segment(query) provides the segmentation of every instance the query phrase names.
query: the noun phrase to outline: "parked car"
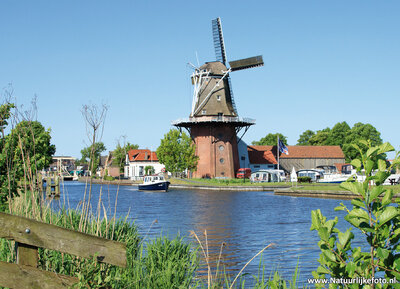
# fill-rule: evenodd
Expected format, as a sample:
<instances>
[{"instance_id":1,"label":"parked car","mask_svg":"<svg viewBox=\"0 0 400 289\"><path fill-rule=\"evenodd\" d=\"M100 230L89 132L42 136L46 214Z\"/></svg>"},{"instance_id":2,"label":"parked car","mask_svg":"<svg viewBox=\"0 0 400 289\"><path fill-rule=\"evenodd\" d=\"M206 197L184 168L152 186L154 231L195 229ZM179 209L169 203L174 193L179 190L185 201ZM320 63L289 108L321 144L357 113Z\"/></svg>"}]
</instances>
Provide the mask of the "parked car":
<instances>
[{"instance_id":1,"label":"parked car","mask_svg":"<svg viewBox=\"0 0 400 289\"><path fill-rule=\"evenodd\" d=\"M242 178L250 178L251 174L251 169L249 168L241 168L237 171L236 178L244 179Z\"/></svg>"}]
</instances>

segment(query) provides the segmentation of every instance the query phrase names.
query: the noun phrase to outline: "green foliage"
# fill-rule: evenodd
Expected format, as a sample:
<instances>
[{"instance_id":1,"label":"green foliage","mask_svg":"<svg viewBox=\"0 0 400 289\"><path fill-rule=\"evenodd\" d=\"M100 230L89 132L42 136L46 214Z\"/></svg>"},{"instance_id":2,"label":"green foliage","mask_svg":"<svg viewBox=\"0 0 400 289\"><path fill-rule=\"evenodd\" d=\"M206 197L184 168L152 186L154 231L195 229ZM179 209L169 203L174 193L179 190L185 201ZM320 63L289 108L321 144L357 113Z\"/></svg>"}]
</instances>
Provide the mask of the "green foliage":
<instances>
[{"instance_id":1,"label":"green foliage","mask_svg":"<svg viewBox=\"0 0 400 289\"><path fill-rule=\"evenodd\" d=\"M89 165L89 169L92 173L92 177L96 172L99 166L100 162L101 153L107 150L103 142L96 142L95 144L85 148L81 150L81 154L82 156L80 160L79 161L80 164L87 164Z\"/></svg>"},{"instance_id":2,"label":"green foliage","mask_svg":"<svg viewBox=\"0 0 400 289\"><path fill-rule=\"evenodd\" d=\"M372 146L371 142L361 141L363 145L369 148L364 152L359 146L353 145L361 157L351 162L358 172L365 172L365 182L346 182L341 184L342 188L359 195L359 198L352 200L353 208L347 208L343 203L334 210L345 210L347 214L344 219L353 226L342 232L335 227L338 222L338 218L327 221L319 209L312 212L311 217L312 221L311 230L316 230L320 238L318 244L321 250L319 261L320 265L313 273L314 278L320 279L329 277L338 279L342 278L347 279L362 278L371 279L381 275L388 281L393 278L400 279L400 209L397 204L392 204L393 192L390 188L381 185L390 174L391 166L387 167L385 160L385 153L394 149L388 142L377 146ZM365 238L365 245L369 248L364 252L361 247L351 247L354 236L352 229L359 230ZM375 288L399 288L399 284L375 284ZM349 288L373 288L373 286L354 283ZM335 288L345 288L346 284L335 284ZM399 153L392 165L400 163ZM324 286L320 284L316 284L317 289ZM375 173L372 168L378 168ZM372 181L376 185L371 185Z\"/></svg>"},{"instance_id":3,"label":"green foliage","mask_svg":"<svg viewBox=\"0 0 400 289\"><path fill-rule=\"evenodd\" d=\"M361 157L360 152L352 146L354 144L358 144L360 140L370 140L371 146L376 146L383 143L379 132L370 124L357 123L351 128L346 122L336 123L332 129L328 128L318 131L316 133L310 130L305 131L300 137L298 141L298 145L312 145L316 146L329 145L337 145L341 146L347 162L349 162L354 159ZM364 153L367 151L368 147L364 145L361 146L361 152Z\"/></svg>"},{"instance_id":4,"label":"green foliage","mask_svg":"<svg viewBox=\"0 0 400 289\"><path fill-rule=\"evenodd\" d=\"M109 181L113 181L116 179L114 177L106 175L105 177L104 175L104 180Z\"/></svg>"},{"instance_id":5,"label":"green foliage","mask_svg":"<svg viewBox=\"0 0 400 289\"><path fill-rule=\"evenodd\" d=\"M13 106L10 104L1 106L0 111L6 115L2 117L1 123L2 135L0 145L0 210L4 210L7 199L16 195L18 182L23 181L28 181L35 183L36 177L40 170L49 166L52 160L52 156L55 151L55 146L50 143L51 138L49 129L47 130L37 121L22 121L15 126L8 135L4 135L4 128L7 123L6 117L10 115L10 110Z\"/></svg>"},{"instance_id":6,"label":"green foliage","mask_svg":"<svg viewBox=\"0 0 400 289\"><path fill-rule=\"evenodd\" d=\"M277 144L277 139L279 135L279 139L286 145L287 145L287 137L283 135L280 133L274 133L276 134L269 133L258 141L254 141L253 140L252 145L269 145L276 146Z\"/></svg>"},{"instance_id":7,"label":"green foliage","mask_svg":"<svg viewBox=\"0 0 400 289\"><path fill-rule=\"evenodd\" d=\"M307 176L300 176L302 177L298 177L298 182L301 183L310 183L311 181L311 177Z\"/></svg>"},{"instance_id":8,"label":"green foliage","mask_svg":"<svg viewBox=\"0 0 400 289\"><path fill-rule=\"evenodd\" d=\"M297 142L297 145L305 146L306 145L310 145L309 141L311 137L313 137L315 134L315 132L310 130L307 130L301 134Z\"/></svg>"},{"instance_id":9,"label":"green foliage","mask_svg":"<svg viewBox=\"0 0 400 289\"><path fill-rule=\"evenodd\" d=\"M138 149L139 147L139 145L135 144L130 144L129 141L126 145L122 146L118 143L116 148L113 152L113 164L114 166L118 166L120 168L120 172L123 173L124 171L125 162L126 158L126 154L127 154L129 150L134 149Z\"/></svg>"},{"instance_id":10,"label":"green foliage","mask_svg":"<svg viewBox=\"0 0 400 289\"><path fill-rule=\"evenodd\" d=\"M0 137L4 138L4 129L7 127L8 123L8 119L10 118L11 114L11 109L15 108L14 104L10 103L6 103L1 105L0 106L0 127L1 135Z\"/></svg>"},{"instance_id":11,"label":"green foliage","mask_svg":"<svg viewBox=\"0 0 400 289\"><path fill-rule=\"evenodd\" d=\"M164 137L161 141L161 143L157 150L157 156L160 162L165 165L166 171L173 172L173 173L182 172L187 169L190 170L196 170L197 166L198 158L195 154L195 146L190 138L187 134L176 129L171 129Z\"/></svg>"},{"instance_id":12,"label":"green foliage","mask_svg":"<svg viewBox=\"0 0 400 289\"><path fill-rule=\"evenodd\" d=\"M155 170L153 166L149 165L147 166L145 166L144 171L145 171L145 175L151 175L155 173Z\"/></svg>"}]
</instances>

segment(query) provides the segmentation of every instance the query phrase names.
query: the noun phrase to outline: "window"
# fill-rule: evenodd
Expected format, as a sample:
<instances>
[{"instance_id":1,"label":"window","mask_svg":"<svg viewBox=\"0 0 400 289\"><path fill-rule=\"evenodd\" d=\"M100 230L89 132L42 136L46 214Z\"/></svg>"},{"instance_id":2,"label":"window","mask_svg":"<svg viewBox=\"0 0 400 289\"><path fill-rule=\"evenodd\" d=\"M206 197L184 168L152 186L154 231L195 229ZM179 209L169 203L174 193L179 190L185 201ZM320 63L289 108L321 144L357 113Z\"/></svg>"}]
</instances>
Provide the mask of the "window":
<instances>
[{"instance_id":1,"label":"window","mask_svg":"<svg viewBox=\"0 0 400 289\"><path fill-rule=\"evenodd\" d=\"M245 156L241 156L241 160L243 161L247 159L246 158Z\"/></svg>"},{"instance_id":2,"label":"window","mask_svg":"<svg viewBox=\"0 0 400 289\"><path fill-rule=\"evenodd\" d=\"M219 148L220 151L223 151L224 150L224 146L222 145L220 145Z\"/></svg>"},{"instance_id":3,"label":"window","mask_svg":"<svg viewBox=\"0 0 400 289\"><path fill-rule=\"evenodd\" d=\"M217 101L221 101L221 95L216 95L216 97Z\"/></svg>"},{"instance_id":4,"label":"window","mask_svg":"<svg viewBox=\"0 0 400 289\"><path fill-rule=\"evenodd\" d=\"M204 108L202 111L203 116L204 115L206 114L206 110Z\"/></svg>"},{"instance_id":5,"label":"window","mask_svg":"<svg viewBox=\"0 0 400 289\"><path fill-rule=\"evenodd\" d=\"M220 163L223 164L224 162L224 158L220 158Z\"/></svg>"}]
</instances>

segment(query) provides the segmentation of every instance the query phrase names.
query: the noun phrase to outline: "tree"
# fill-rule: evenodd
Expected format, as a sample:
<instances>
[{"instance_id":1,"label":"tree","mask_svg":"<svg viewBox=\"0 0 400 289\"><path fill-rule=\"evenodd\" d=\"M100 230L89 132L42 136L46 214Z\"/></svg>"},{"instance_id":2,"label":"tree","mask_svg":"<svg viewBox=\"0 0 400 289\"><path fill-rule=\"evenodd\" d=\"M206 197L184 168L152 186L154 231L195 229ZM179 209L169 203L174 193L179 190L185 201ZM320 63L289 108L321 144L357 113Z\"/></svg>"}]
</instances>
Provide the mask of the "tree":
<instances>
[{"instance_id":1,"label":"tree","mask_svg":"<svg viewBox=\"0 0 400 289\"><path fill-rule=\"evenodd\" d=\"M52 157L55 152L55 146L50 143L51 138L49 129L45 129L39 121L27 121L25 120L18 123L4 139L2 138L0 161L1 181L1 193L0 202L4 204L6 198L12 198L16 193L17 183L22 180L32 185L36 183L36 179L38 172L44 168L48 167L52 160ZM33 187L28 189L34 190Z\"/></svg>"},{"instance_id":2,"label":"tree","mask_svg":"<svg viewBox=\"0 0 400 289\"><path fill-rule=\"evenodd\" d=\"M340 145L345 156L346 162L349 162L354 159L360 157L359 153L353 146L353 144L357 144L360 140L370 140L372 146L376 146L382 144L383 142L378 131L370 124L357 123L351 128L345 121L335 124L331 130L329 127L314 133L310 130L305 131L300 137L298 141L298 145L311 145L315 146L330 145ZM361 145L362 151L366 153L367 147Z\"/></svg>"},{"instance_id":3,"label":"tree","mask_svg":"<svg viewBox=\"0 0 400 289\"><path fill-rule=\"evenodd\" d=\"M344 121L345 122L338 123L330 130L329 135L327 141L326 140L327 145L341 145L345 143L346 143L346 138L348 135L350 130L350 126Z\"/></svg>"},{"instance_id":4,"label":"tree","mask_svg":"<svg viewBox=\"0 0 400 289\"><path fill-rule=\"evenodd\" d=\"M287 138L281 134L279 133L274 133L276 134L269 133L269 134L262 138L258 141L254 141L253 140L252 145L273 145L271 146L277 145L277 138L279 135L279 139L286 145L287 145Z\"/></svg>"},{"instance_id":5,"label":"tree","mask_svg":"<svg viewBox=\"0 0 400 289\"><path fill-rule=\"evenodd\" d=\"M93 145L92 145L81 150L81 154L82 156L80 160L79 159L80 164L93 164L89 168L93 176L95 174L99 166L100 162L101 153L107 150L103 142L96 142L93 148Z\"/></svg>"},{"instance_id":6,"label":"tree","mask_svg":"<svg viewBox=\"0 0 400 289\"><path fill-rule=\"evenodd\" d=\"M359 122L355 124L348 133L345 139L344 144L342 148L346 158L346 161L349 162L354 159L361 157L360 152L351 145L354 144L358 144L361 140L368 141L369 139L371 146L377 146L382 144L383 142L380 136L380 132L378 132L376 128L370 124L364 124ZM362 152L364 153L368 150L368 146L364 146L360 146Z\"/></svg>"},{"instance_id":7,"label":"tree","mask_svg":"<svg viewBox=\"0 0 400 289\"><path fill-rule=\"evenodd\" d=\"M9 176L10 172L9 167L9 156L5 150L4 151L6 139L5 130L8 124L8 120L11 115L11 109L14 108L14 105L10 103L6 103L0 106L0 129L1 133L0 138L0 211L4 211L6 207L7 198L11 196L11 189L9 180L10 180Z\"/></svg>"},{"instance_id":8,"label":"tree","mask_svg":"<svg viewBox=\"0 0 400 289\"><path fill-rule=\"evenodd\" d=\"M124 170L126 155L130 149L137 149L140 147L136 144L130 144L129 142L123 146L118 142L116 149L113 152L113 165L118 166L120 169L120 173L124 172Z\"/></svg>"},{"instance_id":9,"label":"tree","mask_svg":"<svg viewBox=\"0 0 400 289\"><path fill-rule=\"evenodd\" d=\"M197 167L198 158L195 154L195 146L190 138L187 134L176 129L172 129L166 134L165 134L163 139L161 139L161 143L156 152L160 163L164 164L167 171L174 173L182 172L187 169L190 170L195 170Z\"/></svg>"},{"instance_id":10,"label":"tree","mask_svg":"<svg viewBox=\"0 0 400 289\"><path fill-rule=\"evenodd\" d=\"M306 146L306 145L310 145L309 141L311 137L313 137L315 134L315 132L311 130L307 130L301 134L297 142L297 145Z\"/></svg>"},{"instance_id":11,"label":"tree","mask_svg":"<svg viewBox=\"0 0 400 289\"><path fill-rule=\"evenodd\" d=\"M309 145L316 146L318 146L327 145L327 141L329 138L329 132L323 131L317 131L317 133L310 138L309 141Z\"/></svg>"},{"instance_id":12,"label":"tree","mask_svg":"<svg viewBox=\"0 0 400 289\"><path fill-rule=\"evenodd\" d=\"M153 166L149 165L147 165L146 167L145 165L144 172L145 170L145 175L151 175L155 173L155 170Z\"/></svg>"}]
</instances>

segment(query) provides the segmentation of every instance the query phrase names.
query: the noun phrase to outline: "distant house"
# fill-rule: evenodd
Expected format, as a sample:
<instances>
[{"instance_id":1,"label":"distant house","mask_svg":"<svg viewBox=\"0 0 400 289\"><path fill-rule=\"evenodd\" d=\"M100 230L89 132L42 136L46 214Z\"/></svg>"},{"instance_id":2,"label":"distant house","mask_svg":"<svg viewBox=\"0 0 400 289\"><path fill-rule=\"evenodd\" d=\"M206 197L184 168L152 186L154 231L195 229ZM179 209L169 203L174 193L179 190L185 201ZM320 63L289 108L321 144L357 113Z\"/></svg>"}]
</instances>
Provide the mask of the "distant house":
<instances>
[{"instance_id":1,"label":"distant house","mask_svg":"<svg viewBox=\"0 0 400 289\"><path fill-rule=\"evenodd\" d=\"M107 156L101 156L98 170L97 174L102 177L106 176L110 176L115 177L115 178L120 176L120 171L118 166L113 165L113 159L114 161L113 152L110 151Z\"/></svg>"},{"instance_id":2,"label":"distant house","mask_svg":"<svg viewBox=\"0 0 400 289\"><path fill-rule=\"evenodd\" d=\"M341 146L287 146L289 154L288 155L280 154L279 159L280 168L290 173L293 167L294 167L296 171L303 169L312 169L324 165L336 165L345 163L345 157L340 147ZM250 168L254 171L275 165L277 167L277 146L248 146L248 153L250 164Z\"/></svg>"},{"instance_id":3,"label":"distant house","mask_svg":"<svg viewBox=\"0 0 400 289\"><path fill-rule=\"evenodd\" d=\"M248 146L247 148L249 163L248 167L251 168L252 172L253 172L264 169L275 169L277 165L277 161L272 151L272 147L271 145L271 149L267 149L263 146Z\"/></svg>"},{"instance_id":4,"label":"distant house","mask_svg":"<svg viewBox=\"0 0 400 289\"><path fill-rule=\"evenodd\" d=\"M154 174L158 174L162 172L164 168L164 165L160 164L155 151L153 152L147 149L133 149L129 150L126 156L126 164L124 168L124 177L134 180L142 179L145 174L145 166L152 166L154 169Z\"/></svg>"}]
</instances>

